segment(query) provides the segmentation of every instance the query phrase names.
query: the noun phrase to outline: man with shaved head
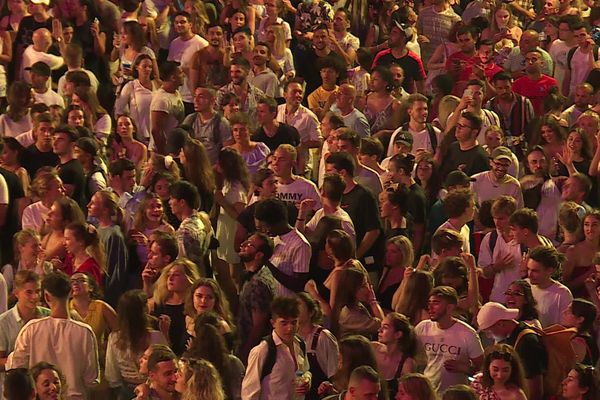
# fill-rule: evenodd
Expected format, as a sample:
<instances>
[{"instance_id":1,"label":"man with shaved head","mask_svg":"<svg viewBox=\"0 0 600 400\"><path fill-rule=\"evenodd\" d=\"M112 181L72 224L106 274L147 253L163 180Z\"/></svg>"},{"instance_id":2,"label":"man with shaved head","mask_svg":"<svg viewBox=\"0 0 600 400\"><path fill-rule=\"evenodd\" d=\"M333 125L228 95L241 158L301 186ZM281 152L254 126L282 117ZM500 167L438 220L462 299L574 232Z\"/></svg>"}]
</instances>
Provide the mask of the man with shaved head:
<instances>
[{"instance_id":1,"label":"man with shaved head","mask_svg":"<svg viewBox=\"0 0 600 400\"><path fill-rule=\"evenodd\" d=\"M31 15L26 16L22 19L13 42L13 62L15 66L16 79L21 78L18 74L21 70L20 68L24 50L33 43L32 36L37 29L44 28L52 31L52 19L49 13L50 5L50 0L31 0L27 9Z\"/></svg>"},{"instance_id":2,"label":"man with shaved head","mask_svg":"<svg viewBox=\"0 0 600 400\"><path fill-rule=\"evenodd\" d=\"M514 47L505 62L504 67L505 71L509 72L515 79L521 76L525 75L525 55L532 50L536 50L540 52L543 62L543 68L542 73L546 75L552 76L553 68L553 61L548 53L540 47L539 33L532 30L526 30L522 35L519 41L519 46Z\"/></svg>"},{"instance_id":3,"label":"man with shaved head","mask_svg":"<svg viewBox=\"0 0 600 400\"><path fill-rule=\"evenodd\" d=\"M52 36L49 30L45 28L39 28L33 32L32 39L34 43L30 45L24 50L20 74L20 78L31 84L30 74L28 69L35 63L40 61L48 65L52 71L61 67L64 63L63 58L49 53L48 52L52 44Z\"/></svg>"},{"instance_id":4,"label":"man with shaved head","mask_svg":"<svg viewBox=\"0 0 600 400\"><path fill-rule=\"evenodd\" d=\"M362 137L366 137L370 136L370 127L367 118L361 111L354 107L354 104L356 96L356 88L352 85L346 83L339 86L339 87L335 92L335 105L332 109L332 111L338 112L344 120L344 125L357 133Z\"/></svg>"}]
</instances>

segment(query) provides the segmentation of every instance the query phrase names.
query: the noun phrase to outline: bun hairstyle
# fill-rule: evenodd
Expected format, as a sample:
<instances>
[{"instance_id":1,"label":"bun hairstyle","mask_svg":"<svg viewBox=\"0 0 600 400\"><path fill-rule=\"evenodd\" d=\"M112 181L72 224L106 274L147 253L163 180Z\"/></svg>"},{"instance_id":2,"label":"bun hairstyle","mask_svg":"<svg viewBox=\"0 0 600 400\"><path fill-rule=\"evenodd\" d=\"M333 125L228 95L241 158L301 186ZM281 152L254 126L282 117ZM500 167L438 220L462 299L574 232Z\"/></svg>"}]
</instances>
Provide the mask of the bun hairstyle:
<instances>
[{"instance_id":1,"label":"bun hairstyle","mask_svg":"<svg viewBox=\"0 0 600 400\"><path fill-rule=\"evenodd\" d=\"M394 85L392 73L390 71L388 67L382 66L378 66L374 69L373 73L377 72L380 76L386 83L386 85L385 89L387 92L391 92L395 89L395 85Z\"/></svg>"},{"instance_id":2,"label":"bun hairstyle","mask_svg":"<svg viewBox=\"0 0 600 400\"><path fill-rule=\"evenodd\" d=\"M132 74L134 79L138 79L139 75L137 69L140 63L144 60L148 60L153 61L152 57L149 55L144 53L140 53L135 59L131 68L132 70ZM150 75L150 79L153 80L155 79L154 72L153 70Z\"/></svg>"},{"instance_id":3,"label":"bun hairstyle","mask_svg":"<svg viewBox=\"0 0 600 400\"><path fill-rule=\"evenodd\" d=\"M99 234L93 225L79 222L74 222L69 224L65 228L65 230L70 230L77 239L84 243L86 250L92 258L94 258L104 273L106 272L106 257L102 246L101 246Z\"/></svg>"},{"instance_id":4,"label":"bun hairstyle","mask_svg":"<svg viewBox=\"0 0 600 400\"><path fill-rule=\"evenodd\" d=\"M114 192L106 190L102 190L95 193L101 198L103 206L109 210L110 212L112 222L121 227L122 232L126 232L125 227L124 216L124 212L118 204L118 198Z\"/></svg>"}]
</instances>

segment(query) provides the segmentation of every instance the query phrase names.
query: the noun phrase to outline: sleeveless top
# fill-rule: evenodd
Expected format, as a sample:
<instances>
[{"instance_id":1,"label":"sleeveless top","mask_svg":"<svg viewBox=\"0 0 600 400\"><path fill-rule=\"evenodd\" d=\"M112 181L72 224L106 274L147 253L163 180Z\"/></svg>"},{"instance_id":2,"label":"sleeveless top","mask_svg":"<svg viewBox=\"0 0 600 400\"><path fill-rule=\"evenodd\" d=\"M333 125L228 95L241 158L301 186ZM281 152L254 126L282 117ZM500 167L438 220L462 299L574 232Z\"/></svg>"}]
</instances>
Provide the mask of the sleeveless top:
<instances>
[{"instance_id":1,"label":"sleeveless top","mask_svg":"<svg viewBox=\"0 0 600 400\"><path fill-rule=\"evenodd\" d=\"M310 349L307 349L307 356L309 363L310 368L309 369L312 375L312 380L311 387L306 397L306 400L319 399L317 391L318 388L321 383L329 379L326 374L321 367L318 361L316 353L319 337L324 327L318 326L314 333Z\"/></svg>"},{"instance_id":2,"label":"sleeveless top","mask_svg":"<svg viewBox=\"0 0 600 400\"><path fill-rule=\"evenodd\" d=\"M377 113L374 112L369 109L367 105L365 108L364 113L368 120L369 124L371 128L371 132L375 133L380 130L384 129L389 119L393 113L393 108L392 106L394 102L392 99L388 104L381 112Z\"/></svg>"},{"instance_id":3,"label":"sleeveless top","mask_svg":"<svg viewBox=\"0 0 600 400\"><path fill-rule=\"evenodd\" d=\"M398 381L400 377L402 374L402 370L407 357L403 354L401 359L399 363L393 378L389 380L386 381L387 383L388 390L390 399L395 399L396 394L398 390Z\"/></svg>"}]
</instances>

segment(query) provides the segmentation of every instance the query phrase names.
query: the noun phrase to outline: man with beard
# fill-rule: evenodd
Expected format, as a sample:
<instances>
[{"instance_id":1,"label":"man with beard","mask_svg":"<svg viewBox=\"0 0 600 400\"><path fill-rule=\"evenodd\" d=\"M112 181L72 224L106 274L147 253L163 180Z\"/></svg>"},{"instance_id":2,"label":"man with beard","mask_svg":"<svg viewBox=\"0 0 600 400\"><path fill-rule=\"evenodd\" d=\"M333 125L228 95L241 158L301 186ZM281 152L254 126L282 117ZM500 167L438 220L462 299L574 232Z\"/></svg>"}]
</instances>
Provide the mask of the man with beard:
<instances>
[{"instance_id":1,"label":"man with beard","mask_svg":"<svg viewBox=\"0 0 600 400\"><path fill-rule=\"evenodd\" d=\"M225 55L224 36L223 28L219 25L215 23L207 26L207 38L210 45L196 52L193 58L189 73L190 86L193 88L200 86L204 86L211 87L211 86L220 87L226 84L229 80L228 68L223 65L223 60Z\"/></svg>"},{"instance_id":2,"label":"man with beard","mask_svg":"<svg viewBox=\"0 0 600 400\"><path fill-rule=\"evenodd\" d=\"M330 32L330 45L331 49L343 57L347 65L353 65L356 58L356 51L360 46L360 39L348 31L350 27L350 16L348 10L342 8L335 11L332 25L334 30Z\"/></svg>"},{"instance_id":3,"label":"man with beard","mask_svg":"<svg viewBox=\"0 0 600 400\"><path fill-rule=\"evenodd\" d=\"M396 16L392 21L388 42L389 48L381 51L375 56L372 67L373 70L378 66L389 66L392 64L396 64L402 68L404 72L403 88L409 93L413 93L416 91L423 93L426 74L421 58L406 47L407 42L411 41L415 33L414 29L407 24L399 21Z\"/></svg>"},{"instance_id":4,"label":"man with beard","mask_svg":"<svg viewBox=\"0 0 600 400\"><path fill-rule=\"evenodd\" d=\"M258 99L264 96L264 92L250 83L248 77L250 70L250 64L244 57L238 57L232 60L229 71L231 82L221 87L218 91L216 97L217 106L222 110L225 105L224 98L227 93L234 93L240 100L240 111L249 114L250 118L254 118L258 101Z\"/></svg>"},{"instance_id":5,"label":"man with beard","mask_svg":"<svg viewBox=\"0 0 600 400\"><path fill-rule=\"evenodd\" d=\"M550 94L551 90L558 90L556 79L542 73L543 66L544 61L542 57L542 53L538 50L531 50L525 54L525 75L515 80L513 84L513 91L530 99L534 109L536 116L540 116L544 114L543 103L544 98Z\"/></svg>"},{"instance_id":6,"label":"man with beard","mask_svg":"<svg viewBox=\"0 0 600 400\"><path fill-rule=\"evenodd\" d=\"M268 334L269 311L271 303L276 294L277 282L266 264L269 260L273 253L273 240L263 233L256 232L240 245L239 256L244 266L243 281L239 296L238 327L242 341L238 354L245 364L250 350L260 342L261 338Z\"/></svg>"},{"instance_id":7,"label":"man with beard","mask_svg":"<svg viewBox=\"0 0 600 400\"><path fill-rule=\"evenodd\" d=\"M526 129L531 121L534 117L534 110L531 101L527 98L516 93L512 89L513 79L507 72L501 72L496 74L492 77L491 82L497 95L493 97L485 104L485 109L491 110L497 114L500 120L500 125L506 134L506 141L505 145L511 149L518 156L522 155L523 150L526 146Z\"/></svg>"},{"instance_id":8,"label":"man with beard","mask_svg":"<svg viewBox=\"0 0 600 400\"><path fill-rule=\"evenodd\" d=\"M480 310L477 316L477 320L480 331L497 341L513 346L523 363L524 373L527 383L528 398L534 400L538 400L542 398L543 388L543 374L546 370L547 358L546 350L538 335L533 332L520 334L522 331L530 327L524 322L519 322L518 317L520 312L518 308L507 308L502 304L495 302L487 302ZM509 289L508 292L511 292L511 297L519 295ZM519 294L523 297L523 292Z\"/></svg>"},{"instance_id":9,"label":"man with beard","mask_svg":"<svg viewBox=\"0 0 600 400\"><path fill-rule=\"evenodd\" d=\"M297 75L305 80L306 84L305 93L311 93L320 85L321 81L319 66L319 61L325 58L331 58L339 65L347 67L347 64L341 56L331 50L330 43L330 35L328 26L325 24L320 24L314 29L312 40L312 48L301 55L302 62L297 64Z\"/></svg>"},{"instance_id":10,"label":"man with beard","mask_svg":"<svg viewBox=\"0 0 600 400\"><path fill-rule=\"evenodd\" d=\"M153 350L148 359L148 372L149 390L147 400L176 400L181 397L175 390L175 385L177 381L178 369L176 355L170 349L161 347Z\"/></svg>"},{"instance_id":11,"label":"man with beard","mask_svg":"<svg viewBox=\"0 0 600 400\"><path fill-rule=\"evenodd\" d=\"M568 122L569 127L573 127L577 122L578 118L586 111L590 108L593 103L595 103L594 98L594 89L590 83L585 82L576 86L574 97L574 104L564 110L561 114L561 118Z\"/></svg>"},{"instance_id":12,"label":"man with beard","mask_svg":"<svg viewBox=\"0 0 600 400\"><path fill-rule=\"evenodd\" d=\"M519 181L507 173L512 163L512 155L509 149L503 146L500 146L493 150L490 160L490 170L478 173L472 176L473 181L472 186L473 192L476 194L478 203L480 204L489 199L495 199L503 195L507 195L515 198L518 208L523 208L523 197Z\"/></svg>"},{"instance_id":13,"label":"man with beard","mask_svg":"<svg viewBox=\"0 0 600 400\"><path fill-rule=\"evenodd\" d=\"M527 162L529 173L520 179L522 189L525 207L531 208L537 212L539 223L539 234L552 239L556 237L556 233L558 220L558 212L561 200L561 194L559 189L551 177L549 171L549 162L545 153L542 147L536 146L527 154Z\"/></svg>"},{"instance_id":14,"label":"man with beard","mask_svg":"<svg viewBox=\"0 0 600 400\"><path fill-rule=\"evenodd\" d=\"M427 364L424 371L425 376L430 380L434 389L439 394L451 385L468 383L467 377L479 369L483 360L483 349L476 331L469 325L453 317L453 313L458 305L458 295L454 288L447 286L438 286L431 291L428 302L428 312L431 319L422 321L415 327L415 333L426 354ZM476 265L472 255L463 254L463 258L470 259L473 269Z\"/></svg>"},{"instance_id":15,"label":"man with beard","mask_svg":"<svg viewBox=\"0 0 600 400\"><path fill-rule=\"evenodd\" d=\"M273 71L269 68L268 63L271 58L271 52L268 44L264 42L258 42L253 49L252 64L252 69L249 76L249 82L264 92L269 97L281 97L281 93L280 89L279 80Z\"/></svg>"},{"instance_id":16,"label":"man with beard","mask_svg":"<svg viewBox=\"0 0 600 400\"><path fill-rule=\"evenodd\" d=\"M174 21L174 26L178 36L171 43L169 47L169 52L167 60L179 62L185 75L184 81L179 90L185 106L186 115L193 112L193 92L189 89L195 87L190 85L190 68L192 64L194 55L202 49L208 46L208 42L200 36L192 32L192 27L191 16L186 11L180 11L175 14Z\"/></svg>"}]
</instances>

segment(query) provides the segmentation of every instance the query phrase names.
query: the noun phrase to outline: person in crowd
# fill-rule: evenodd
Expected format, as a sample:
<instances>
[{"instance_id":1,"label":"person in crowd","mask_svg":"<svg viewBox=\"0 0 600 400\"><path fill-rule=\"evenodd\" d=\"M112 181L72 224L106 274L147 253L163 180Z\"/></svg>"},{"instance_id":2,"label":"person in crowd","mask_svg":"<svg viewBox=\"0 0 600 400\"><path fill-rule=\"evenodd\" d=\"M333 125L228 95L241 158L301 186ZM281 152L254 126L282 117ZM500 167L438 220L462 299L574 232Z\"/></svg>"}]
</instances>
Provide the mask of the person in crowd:
<instances>
[{"instance_id":1,"label":"person in crowd","mask_svg":"<svg viewBox=\"0 0 600 400\"><path fill-rule=\"evenodd\" d=\"M398 296L400 295L399 288L402 283L406 272L406 268L411 268L414 263L414 250L411 242L409 238L401 235L391 237L386 241L385 262L385 266L382 273L377 287L376 294L384 310L395 310L394 306L399 301Z\"/></svg>"},{"instance_id":2,"label":"person in crowd","mask_svg":"<svg viewBox=\"0 0 600 400\"><path fill-rule=\"evenodd\" d=\"M250 122L246 115L241 113L235 113L228 119L231 126L234 143L226 148L237 150L236 151L241 155L249 173L252 174L263 165L266 158L270 151L270 150L265 143L252 141L250 135Z\"/></svg>"},{"instance_id":3,"label":"person in crowd","mask_svg":"<svg viewBox=\"0 0 600 400\"><path fill-rule=\"evenodd\" d=\"M103 167L102 161L98 158L99 152L98 144L94 139L87 137L81 137L75 142L74 149L74 155L81 165L85 174L84 199L87 205L91 200L92 196L97 192L106 189L108 185L108 180L107 173Z\"/></svg>"},{"instance_id":4,"label":"person in crowd","mask_svg":"<svg viewBox=\"0 0 600 400\"><path fill-rule=\"evenodd\" d=\"M399 124L398 112L400 109L401 104L391 93L393 89L393 78L388 68L382 67L378 67L372 71L369 83L370 92L365 97L364 104L358 107L365 115L369 122L371 135L380 138L384 138L392 134Z\"/></svg>"},{"instance_id":5,"label":"person in crowd","mask_svg":"<svg viewBox=\"0 0 600 400\"><path fill-rule=\"evenodd\" d=\"M528 278L532 286L532 293L537 303L542 327L546 327L560 322L562 314L571 302L573 298L571 292L566 286L552 278L554 273L564 261L565 257L552 247L546 246L541 246L529 251L527 263L527 272Z\"/></svg>"},{"instance_id":6,"label":"person in crowd","mask_svg":"<svg viewBox=\"0 0 600 400\"><path fill-rule=\"evenodd\" d=\"M525 207L535 210L539 221L539 233L551 239L555 237L557 228L558 210L561 198L560 190L550 177L550 162L542 147L536 146L531 149L527 155L527 173L520 180L524 201Z\"/></svg>"},{"instance_id":7,"label":"person in crowd","mask_svg":"<svg viewBox=\"0 0 600 400\"><path fill-rule=\"evenodd\" d=\"M179 161L182 166L182 173L184 178L196 187L200 196L200 210L210 214L215 202L214 196L216 187L215 176L212 166L216 165L218 160L212 161L205 147L200 140L191 139L186 137L179 153Z\"/></svg>"},{"instance_id":8,"label":"person in crowd","mask_svg":"<svg viewBox=\"0 0 600 400\"><path fill-rule=\"evenodd\" d=\"M398 383L398 391L396 397L399 400L415 400L419 399L428 400L437 400L438 398L428 378L426 378L422 373L410 373L401 376Z\"/></svg>"},{"instance_id":9,"label":"person in crowd","mask_svg":"<svg viewBox=\"0 0 600 400\"><path fill-rule=\"evenodd\" d=\"M380 394L381 388L380 375L372 366L364 365L355 368L350 375L347 390L344 390L342 393L325 397L328 400L342 399L347 400L353 400L377 398Z\"/></svg>"},{"instance_id":10,"label":"person in crowd","mask_svg":"<svg viewBox=\"0 0 600 400\"><path fill-rule=\"evenodd\" d=\"M309 370L309 363L306 353L299 344L301 340L295 336L298 328L299 304L295 298L283 297L276 297L271 304L271 323L273 327L272 335L268 336L250 351L247 368L242 385L242 398L258 398L275 399L281 396L288 398L294 397L294 393L306 394L310 386L312 376ZM290 351L282 346L293 347L292 358L281 356L277 358L277 353ZM265 360L274 349L276 353L275 362L271 365L266 365ZM293 382L296 375L303 380L291 385L284 382Z\"/></svg>"},{"instance_id":11,"label":"person in crowd","mask_svg":"<svg viewBox=\"0 0 600 400\"><path fill-rule=\"evenodd\" d=\"M598 375L593 367L577 364L574 368L570 370L567 376L562 383L562 389L561 393L563 397L568 400L589 400L593 399L599 395L600 391L598 387Z\"/></svg>"},{"instance_id":12,"label":"person in crowd","mask_svg":"<svg viewBox=\"0 0 600 400\"><path fill-rule=\"evenodd\" d=\"M489 277L493 277L494 281L489 299L492 301L501 302L504 298L504 294L512 282L520 277L519 263L521 259L521 248L519 244L513 240L513 236L509 222L510 217L517 209L517 204L515 198L508 196L501 196L494 200L491 208L491 212L495 227L495 229L484 236L479 249L479 256L478 263L483 269L484 276Z\"/></svg>"},{"instance_id":13,"label":"person in crowd","mask_svg":"<svg viewBox=\"0 0 600 400\"><path fill-rule=\"evenodd\" d=\"M200 278L197 268L191 261L184 258L179 258L163 269L160 276L155 285L151 308L152 314L158 318L162 323L160 326L162 332L170 343L174 352L179 355L183 354L185 347L186 332L185 315L184 311L187 294L193 283Z\"/></svg>"},{"instance_id":14,"label":"person in crowd","mask_svg":"<svg viewBox=\"0 0 600 400\"><path fill-rule=\"evenodd\" d=\"M218 371L209 361L192 359L183 359L182 367L181 371L177 374L177 380L175 386L175 390L182 395L182 399L213 400L222 400L226 399L222 381Z\"/></svg>"},{"instance_id":15,"label":"person in crowd","mask_svg":"<svg viewBox=\"0 0 600 400\"><path fill-rule=\"evenodd\" d=\"M39 400L51 400L65 395L67 391L65 377L56 365L46 362L39 362L31 367L29 372L35 383L35 387Z\"/></svg>"},{"instance_id":16,"label":"person in crowd","mask_svg":"<svg viewBox=\"0 0 600 400\"><path fill-rule=\"evenodd\" d=\"M234 321L228 300L223 291L216 280L212 278L202 278L195 281L187 292L185 303L186 325L188 333L193 336L194 331L193 326L198 319L197 317L209 313L214 313L218 320L218 327L220 331L228 334L232 333L235 329Z\"/></svg>"},{"instance_id":17,"label":"person in crowd","mask_svg":"<svg viewBox=\"0 0 600 400\"><path fill-rule=\"evenodd\" d=\"M163 269L177 258L178 254L178 246L174 235L160 232L156 232L149 238L151 242L148 247L147 262L143 268L141 275L142 287L147 296L151 297L154 289L154 284L162 272Z\"/></svg>"},{"instance_id":18,"label":"person in crowd","mask_svg":"<svg viewBox=\"0 0 600 400\"><path fill-rule=\"evenodd\" d=\"M564 264L561 265L562 271L561 281L570 288L573 293L578 294L585 293L583 291L585 279L591 275L595 270L592 266L595 255L597 251L600 232L596 233L600 223L600 214L596 211L592 211L583 218L583 240L573 245L566 250L565 255L567 258Z\"/></svg>"},{"instance_id":19,"label":"person in crowd","mask_svg":"<svg viewBox=\"0 0 600 400\"><path fill-rule=\"evenodd\" d=\"M252 141L265 143L272 153L282 144L287 144L296 147L300 144L300 135L297 129L292 126L277 120L277 111L278 105L275 99L270 97L265 97L258 100L256 116L259 127L253 134L251 138Z\"/></svg>"},{"instance_id":20,"label":"person in crowd","mask_svg":"<svg viewBox=\"0 0 600 400\"><path fill-rule=\"evenodd\" d=\"M382 379L386 380L388 384L388 390L391 396L395 397L398 390L398 378L406 374L413 373L416 368L416 364L415 357L417 349L417 343L414 328L410 323L407 317L401 314L394 313L390 313L383 320L378 333L378 341L372 342Z\"/></svg>"},{"instance_id":21,"label":"person in crowd","mask_svg":"<svg viewBox=\"0 0 600 400\"><path fill-rule=\"evenodd\" d=\"M305 292L301 292L297 294L300 308L298 335L304 340L307 346L307 356L309 360L310 370L312 377L312 385L308 396L317 396L319 387L322 383L331 379L337 371L338 367L339 350L337 340L333 334L321 325L323 314L318 302Z\"/></svg>"},{"instance_id":22,"label":"person in crowd","mask_svg":"<svg viewBox=\"0 0 600 400\"><path fill-rule=\"evenodd\" d=\"M137 131L138 129L132 117L127 115L118 115L116 122L116 134L112 136L108 139L112 139L110 147L111 149L110 160L111 162L119 158L125 158L130 160L137 166L143 165L147 159L147 149L146 145L135 138L140 136Z\"/></svg>"},{"instance_id":23,"label":"person in crowd","mask_svg":"<svg viewBox=\"0 0 600 400\"><path fill-rule=\"evenodd\" d=\"M68 301L71 290L71 286L68 276L61 272L52 272L42 280L42 289L44 298L50 307L50 315L44 318L29 321L22 329L17 336L13 353L6 363L6 368L25 367L30 367L41 361L51 362L58 366L65 375L67 386L67 397L86 398L89 388L99 383L98 350L97 341L89 325L71 319L68 309ZM53 344L57 339L61 342L63 351L56 355ZM80 356L85 353L87 357Z\"/></svg>"},{"instance_id":24,"label":"person in crowd","mask_svg":"<svg viewBox=\"0 0 600 400\"><path fill-rule=\"evenodd\" d=\"M575 298L562 315L561 322L565 327L577 328L577 335L572 339L571 343L575 351L576 361L588 365L596 365L599 357L598 345L596 341L593 337L593 324L597 315L597 309L594 303L580 298Z\"/></svg>"},{"instance_id":25,"label":"person in crowd","mask_svg":"<svg viewBox=\"0 0 600 400\"><path fill-rule=\"evenodd\" d=\"M161 88L152 94L152 99L150 105L150 138L149 149L157 151L160 154L166 154L166 139L169 132L183 121L184 115L184 107L179 88L183 83L185 76L178 63L172 61L168 61L161 64L160 78L163 82Z\"/></svg>"},{"instance_id":26,"label":"person in crowd","mask_svg":"<svg viewBox=\"0 0 600 400\"><path fill-rule=\"evenodd\" d=\"M471 375L481 364L483 360L483 349L479 338L473 328L452 316L454 310L458 303L458 296L456 290L447 286L438 286L430 292L428 308L430 319L422 321L415 327L416 336L421 344L431 343L426 349L427 363L424 373L431 382L436 391L441 392L451 385L467 381L466 377ZM433 351L436 346L430 345L436 343L442 343L441 339L448 346L447 339L457 340L456 346L461 348L460 354L452 354Z\"/></svg>"},{"instance_id":27,"label":"person in crowd","mask_svg":"<svg viewBox=\"0 0 600 400\"><path fill-rule=\"evenodd\" d=\"M196 211L201 207L199 193L195 186L186 181L179 181L171 186L169 204L173 213L181 222L179 227L176 232L176 236L179 250L179 257L185 257L195 264L199 271L201 276L205 277L208 276L208 267L205 261L211 239L215 236L207 214L201 211Z\"/></svg>"},{"instance_id":28,"label":"person in crowd","mask_svg":"<svg viewBox=\"0 0 600 400\"><path fill-rule=\"evenodd\" d=\"M519 279L512 282L504 294L505 296L503 303L506 307L518 309L519 313L517 319L535 327L541 328L541 324L539 321L539 313L537 309L537 303L533 295L530 283L524 279Z\"/></svg>"},{"instance_id":29,"label":"person in crowd","mask_svg":"<svg viewBox=\"0 0 600 400\"><path fill-rule=\"evenodd\" d=\"M3 391L3 397L8 400L27 400L36 399L36 390L35 383L31 377L28 368L16 368L7 371L5 381L5 387Z\"/></svg>"},{"instance_id":30,"label":"person in crowd","mask_svg":"<svg viewBox=\"0 0 600 400\"><path fill-rule=\"evenodd\" d=\"M368 269L372 269L377 265L381 265L380 262L382 255L380 251L383 245L382 225L380 219L371 217L378 215L377 210L377 200L372 192L362 185L358 184L354 177L355 165L352 156L344 152L334 152L327 157L326 161L326 171L329 173L337 173L343 178L346 186L342 198L341 206L350 216L354 224L356 235L356 258L362 262Z\"/></svg>"},{"instance_id":31,"label":"person in crowd","mask_svg":"<svg viewBox=\"0 0 600 400\"><path fill-rule=\"evenodd\" d=\"M36 272L41 277L52 270L52 264L46 261L42 250L40 238L38 234L31 230L21 230L14 235L13 244L15 248L14 259L12 264L7 264L2 267L1 271L5 281L8 294L12 293L14 286L16 274L23 270Z\"/></svg>"},{"instance_id":32,"label":"person in crowd","mask_svg":"<svg viewBox=\"0 0 600 400\"><path fill-rule=\"evenodd\" d=\"M235 356L229 353L223 336L217 327L209 323L203 323L202 317L196 318L194 335L183 358L188 358L208 361L216 368L219 374L228 383L222 387L225 391L227 399L241 399L241 386L245 368L241 361Z\"/></svg>"},{"instance_id":33,"label":"person in crowd","mask_svg":"<svg viewBox=\"0 0 600 400\"><path fill-rule=\"evenodd\" d=\"M117 309L117 319L119 330L110 333L108 339L105 377L116 399L129 399L134 397L133 393L136 386L146 381L145 377L139 372L138 363L145 350L153 344L167 344L167 340L161 332L152 328L150 318L147 312L147 296L140 290L131 290L124 293L119 300L119 305Z\"/></svg>"},{"instance_id":34,"label":"person in crowd","mask_svg":"<svg viewBox=\"0 0 600 400\"><path fill-rule=\"evenodd\" d=\"M497 396L499 398L507 398L523 400L527 399L526 392L526 387L523 369L519 356L511 346L504 344L491 346L486 352L482 369L482 373L475 376L475 381L471 382L471 386L481 398Z\"/></svg>"}]
</instances>

